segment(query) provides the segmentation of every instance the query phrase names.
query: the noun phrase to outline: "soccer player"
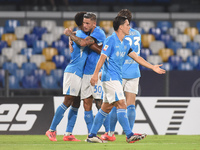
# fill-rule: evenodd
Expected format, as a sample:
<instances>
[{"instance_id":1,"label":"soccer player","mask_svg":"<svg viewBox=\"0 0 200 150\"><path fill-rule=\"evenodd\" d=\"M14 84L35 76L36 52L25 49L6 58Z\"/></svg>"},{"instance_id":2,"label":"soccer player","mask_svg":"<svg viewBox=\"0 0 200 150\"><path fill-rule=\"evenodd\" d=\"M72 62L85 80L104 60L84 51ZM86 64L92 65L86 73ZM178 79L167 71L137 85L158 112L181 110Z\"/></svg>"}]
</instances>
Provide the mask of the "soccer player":
<instances>
[{"instance_id":1,"label":"soccer player","mask_svg":"<svg viewBox=\"0 0 200 150\"><path fill-rule=\"evenodd\" d=\"M122 83L123 89L125 93L126 100L127 106L127 115L129 122L129 124L132 131L134 124L136 116L135 107L135 103L136 95L138 92L139 81L140 75L139 64L127 55L126 54L125 61L125 62L122 69ZM125 36L125 39L128 40L131 47L135 53L139 56L140 54L141 38L141 34L136 30L132 28L131 28L128 35ZM101 139L111 141L115 141L116 139L114 134L115 128L117 121L117 111L116 107L113 107L113 108L109 115L110 123L110 132L106 132L105 134L101 136ZM131 21L132 15L130 11L126 9L122 9L118 14L118 16L125 16L128 18L129 22ZM141 135L144 137L147 135Z\"/></svg>"},{"instance_id":2,"label":"soccer player","mask_svg":"<svg viewBox=\"0 0 200 150\"><path fill-rule=\"evenodd\" d=\"M93 116L92 107L93 99L95 99L98 108L101 103L102 89L101 81L99 80L97 84L93 87L90 83L90 80L94 71L101 52L101 50L99 51L95 51L91 49L89 49L87 60L85 65L82 83L81 92L81 99L83 99L85 112L84 118L87 125L88 131L89 132L91 128L93 121ZM67 35L80 46L89 46L89 48L91 44L97 43L98 45L102 45L104 40L106 39L106 36L104 32L100 27L96 26L96 14L91 12L89 12L84 15L83 24L84 32L88 32L89 36L87 38L83 39L76 36L72 34L71 35L72 31L68 29L66 29L65 34ZM109 123L105 122L106 130L109 130Z\"/></svg>"},{"instance_id":3,"label":"soccer player","mask_svg":"<svg viewBox=\"0 0 200 150\"><path fill-rule=\"evenodd\" d=\"M91 129L86 142L96 143L94 142L100 143L104 142L97 135L97 133L108 114L111 110L114 105L117 109L117 118L125 133L127 138L127 143L133 143L136 141L141 139L141 136L135 134L131 131L127 117L126 108L126 104L122 86L122 67L124 63L126 54L128 55L140 64L160 74L166 73L164 72L166 71L160 68L161 65L153 65L147 62L136 54L130 47L129 42L123 38L129 34L130 26L127 17L123 16L118 16L113 20L113 25L115 32L105 40L101 54L90 82L93 86L97 83L98 79L98 75L99 71L104 63L104 66L101 79L104 91L103 99L103 103L95 118Z\"/></svg>"}]
</instances>

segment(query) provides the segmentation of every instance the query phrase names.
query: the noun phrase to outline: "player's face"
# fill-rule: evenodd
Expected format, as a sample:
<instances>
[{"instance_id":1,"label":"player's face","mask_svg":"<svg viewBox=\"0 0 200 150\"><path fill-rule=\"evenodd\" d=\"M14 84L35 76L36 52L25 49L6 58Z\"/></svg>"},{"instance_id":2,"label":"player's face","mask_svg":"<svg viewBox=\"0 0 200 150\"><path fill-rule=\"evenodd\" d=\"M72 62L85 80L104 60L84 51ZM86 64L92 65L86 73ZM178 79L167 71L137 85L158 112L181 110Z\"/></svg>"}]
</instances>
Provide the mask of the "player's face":
<instances>
[{"instance_id":1,"label":"player's face","mask_svg":"<svg viewBox=\"0 0 200 150\"><path fill-rule=\"evenodd\" d=\"M130 25L128 20L126 19L124 24L122 26L122 30L125 35L129 35Z\"/></svg>"},{"instance_id":2,"label":"player's face","mask_svg":"<svg viewBox=\"0 0 200 150\"><path fill-rule=\"evenodd\" d=\"M83 21L83 29L84 27L83 31L86 32L90 32L93 28L94 30L95 25L96 27L96 22L95 21L88 18L84 18Z\"/></svg>"}]
</instances>

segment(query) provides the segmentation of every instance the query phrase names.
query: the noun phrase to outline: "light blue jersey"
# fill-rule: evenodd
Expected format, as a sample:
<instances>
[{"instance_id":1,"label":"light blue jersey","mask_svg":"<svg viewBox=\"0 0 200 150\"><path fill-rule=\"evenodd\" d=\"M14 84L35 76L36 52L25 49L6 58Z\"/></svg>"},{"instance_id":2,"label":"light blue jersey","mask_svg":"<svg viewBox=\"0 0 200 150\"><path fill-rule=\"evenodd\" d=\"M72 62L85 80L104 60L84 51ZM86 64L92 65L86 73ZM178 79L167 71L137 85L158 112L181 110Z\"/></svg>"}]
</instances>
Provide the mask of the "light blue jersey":
<instances>
[{"instance_id":1,"label":"light blue jersey","mask_svg":"<svg viewBox=\"0 0 200 150\"><path fill-rule=\"evenodd\" d=\"M122 69L123 75L122 73L122 78L127 79L137 78L141 76L140 73L139 66L140 65L131 58L127 55L126 56L125 61ZM125 36L125 39L128 40L131 47L134 52L136 52L136 54L140 56L141 37L141 34L136 30L131 28L129 32L129 35Z\"/></svg>"},{"instance_id":2,"label":"light blue jersey","mask_svg":"<svg viewBox=\"0 0 200 150\"><path fill-rule=\"evenodd\" d=\"M84 71L84 74L88 75L92 75L93 74L97 63L100 56L100 54L99 54L94 51L90 49L89 50L88 55ZM104 32L101 28L97 26L94 30L94 31L89 35L95 39L97 44L102 44L100 43L104 44L103 43L106 38L106 36Z\"/></svg>"},{"instance_id":3,"label":"light blue jersey","mask_svg":"<svg viewBox=\"0 0 200 150\"><path fill-rule=\"evenodd\" d=\"M82 78L83 74L83 72L84 68L88 53L88 48L86 47L82 47L78 45L74 42L73 43L73 52L71 54L71 58L70 62L65 69L64 73L65 72L73 73L75 74ZM76 36L84 39L85 38L89 35L87 35L81 30L79 30L76 32Z\"/></svg>"},{"instance_id":4,"label":"light blue jersey","mask_svg":"<svg viewBox=\"0 0 200 150\"><path fill-rule=\"evenodd\" d=\"M105 40L102 51L101 53L106 55L107 57L104 64L102 76L102 81L104 81L119 80L121 83L122 81L122 67L124 63L125 59L125 57L128 53L130 49L129 41L125 40L124 40L121 42L118 37L116 33L115 32Z\"/></svg>"}]
</instances>

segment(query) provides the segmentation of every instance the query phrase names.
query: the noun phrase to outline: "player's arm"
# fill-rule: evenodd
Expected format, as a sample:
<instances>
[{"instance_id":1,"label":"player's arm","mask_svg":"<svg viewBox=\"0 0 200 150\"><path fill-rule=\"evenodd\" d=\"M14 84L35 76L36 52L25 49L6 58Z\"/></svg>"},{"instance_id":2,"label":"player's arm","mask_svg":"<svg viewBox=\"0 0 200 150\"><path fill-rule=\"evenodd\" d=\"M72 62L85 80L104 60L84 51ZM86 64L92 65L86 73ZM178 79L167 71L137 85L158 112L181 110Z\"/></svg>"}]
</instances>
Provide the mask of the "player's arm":
<instances>
[{"instance_id":1,"label":"player's arm","mask_svg":"<svg viewBox=\"0 0 200 150\"><path fill-rule=\"evenodd\" d=\"M93 86L97 83L98 79L98 76L99 72L105 61L105 59L108 57L104 54L101 54L101 55L98 61L94 72L90 81L91 85Z\"/></svg>"},{"instance_id":2,"label":"player's arm","mask_svg":"<svg viewBox=\"0 0 200 150\"><path fill-rule=\"evenodd\" d=\"M100 54L103 46L103 44L101 45L99 45L95 43L89 46L93 51L94 51L99 54Z\"/></svg>"},{"instance_id":3,"label":"player's arm","mask_svg":"<svg viewBox=\"0 0 200 150\"><path fill-rule=\"evenodd\" d=\"M162 64L160 65L153 65L148 62L145 60L140 56L138 56L135 52L131 52L127 55L130 57L136 61L136 62L145 67L151 69L157 73L160 74L164 74L166 71L165 70L160 68L160 66L162 66Z\"/></svg>"}]
</instances>

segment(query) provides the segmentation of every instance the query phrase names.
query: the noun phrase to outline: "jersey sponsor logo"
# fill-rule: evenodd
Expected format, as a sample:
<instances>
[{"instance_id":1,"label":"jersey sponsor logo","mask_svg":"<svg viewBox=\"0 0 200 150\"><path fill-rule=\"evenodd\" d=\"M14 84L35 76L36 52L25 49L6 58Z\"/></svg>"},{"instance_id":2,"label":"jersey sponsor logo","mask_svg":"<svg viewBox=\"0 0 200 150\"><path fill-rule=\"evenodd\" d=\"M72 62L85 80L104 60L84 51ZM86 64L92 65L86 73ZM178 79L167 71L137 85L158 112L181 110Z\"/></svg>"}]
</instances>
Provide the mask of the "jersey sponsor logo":
<instances>
[{"instance_id":1,"label":"jersey sponsor logo","mask_svg":"<svg viewBox=\"0 0 200 150\"><path fill-rule=\"evenodd\" d=\"M127 59L127 61L126 59L124 64L135 64L136 62L132 59Z\"/></svg>"},{"instance_id":2,"label":"jersey sponsor logo","mask_svg":"<svg viewBox=\"0 0 200 150\"><path fill-rule=\"evenodd\" d=\"M107 45L105 45L103 49L105 52L107 50L109 46Z\"/></svg>"},{"instance_id":3,"label":"jersey sponsor logo","mask_svg":"<svg viewBox=\"0 0 200 150\"><path fill-rule=\"evenodd\" d=\"M117 51L116 54L117 57L121 56L119 57L124 57L126 53L127 52L121 52Z\"/></svg>"}]
</instances>

